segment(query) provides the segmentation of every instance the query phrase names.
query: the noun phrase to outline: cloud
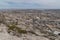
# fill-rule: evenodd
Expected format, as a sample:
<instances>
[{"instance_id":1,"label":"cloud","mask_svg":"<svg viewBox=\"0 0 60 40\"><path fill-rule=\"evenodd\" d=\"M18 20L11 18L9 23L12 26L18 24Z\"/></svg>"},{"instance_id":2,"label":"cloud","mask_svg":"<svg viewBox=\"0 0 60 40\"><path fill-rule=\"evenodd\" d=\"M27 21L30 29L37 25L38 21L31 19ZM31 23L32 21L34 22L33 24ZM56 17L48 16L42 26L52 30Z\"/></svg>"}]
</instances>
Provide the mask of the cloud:
<instances>
[{"instance_id":1,"label":"cloud","mask_svg":"<svg viewBox=\"0 0 60 40\"><path fill-rule=\"evenodd\" d=\"M60 8L60 0L0 0L0 8L38 8L39 9L40 8L45 9L49 9L49 8L53 9L57 8L55 9Z\"/></svg>"}]
</instances>

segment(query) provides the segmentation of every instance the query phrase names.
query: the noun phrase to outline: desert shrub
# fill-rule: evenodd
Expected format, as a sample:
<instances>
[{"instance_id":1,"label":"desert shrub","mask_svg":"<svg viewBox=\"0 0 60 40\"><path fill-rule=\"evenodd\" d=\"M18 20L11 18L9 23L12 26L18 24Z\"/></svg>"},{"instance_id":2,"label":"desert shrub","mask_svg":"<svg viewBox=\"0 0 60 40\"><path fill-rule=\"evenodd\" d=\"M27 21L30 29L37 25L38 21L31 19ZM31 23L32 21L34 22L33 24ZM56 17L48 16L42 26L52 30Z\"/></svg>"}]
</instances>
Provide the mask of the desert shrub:
<instances>
[{"instance_id":1,"label":"desert shrub","mask_svg":"<svg viewBox=\"0 0 60 40\"><path fill-rule=\"evenodd\" d=\"M9 25L8 28L9 26L9 30L12 30L17 27L14 25Z\"/></svg>"},{"instance_id":2,"label":"desert shrub","mask_svg":"<svg viewBox=\"0 0 60 40\"><path fill-rule=\"evenodd\" d=\"M24 30L19 29L18 32L21 33L26 34L27 32L28 31Z\"/></svg>"},{"instance_id":3,"label":"desert shrub","mask_svg":"<svg viewBox=\"0 0 60 40\"><path fill-rule=\"evenodd\" d=\"M8 30L16 31L21 34L24 34L28 32L25 30L21 30L23 29L19 28L15 25L10 25L12 26L8 25Z\"/></svg>"}]
</instances>

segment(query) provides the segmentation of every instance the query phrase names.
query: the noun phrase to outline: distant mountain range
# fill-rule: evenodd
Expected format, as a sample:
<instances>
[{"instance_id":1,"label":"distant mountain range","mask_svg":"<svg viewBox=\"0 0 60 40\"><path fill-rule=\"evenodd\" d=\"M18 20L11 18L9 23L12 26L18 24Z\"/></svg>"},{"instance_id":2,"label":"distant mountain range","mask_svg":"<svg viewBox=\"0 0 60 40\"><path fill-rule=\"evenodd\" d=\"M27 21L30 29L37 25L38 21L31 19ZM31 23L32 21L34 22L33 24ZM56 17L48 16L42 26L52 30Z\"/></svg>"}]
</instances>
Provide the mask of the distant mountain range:
<instances>
[{"instance_id":1,"label":"distant mountain range","mask_svg":"<svg viewBox=\"0 0 60 40\"><path fill-rule=\"evenodd\" d=\"M55 12L60 13L60 9L46 9L42 10L36 9L0 9L0 12L9 12L20 13L24 12L25 13L36 13L47 12Z\"/></svg>"}]
</instances>

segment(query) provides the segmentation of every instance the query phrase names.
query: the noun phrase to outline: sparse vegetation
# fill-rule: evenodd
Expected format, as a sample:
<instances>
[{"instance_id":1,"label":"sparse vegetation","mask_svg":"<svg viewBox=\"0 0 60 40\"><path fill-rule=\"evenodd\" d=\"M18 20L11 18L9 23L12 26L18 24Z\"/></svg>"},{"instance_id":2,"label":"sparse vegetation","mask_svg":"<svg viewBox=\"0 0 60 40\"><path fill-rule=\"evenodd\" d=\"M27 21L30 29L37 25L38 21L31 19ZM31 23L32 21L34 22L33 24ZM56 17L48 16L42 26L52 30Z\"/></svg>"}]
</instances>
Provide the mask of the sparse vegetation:
<instances>
[{"instance_id":1,"label":"sparse vegetation","mask_svg":"<svg viewBox=\"0 0 60 40\"><path fill-rule=\"evenodd\" d=\"M56 33L58 34L55 33L54 35L54 31L59 31L60 32L59 29L60 31L60 16L57 16L60 15L59 13L54 13L56 12L55 11L51 12L53 11L47 11L45 10L41 12L38 10L31 10L33 11L25 10L17 10L19 11L15 10L10 11L3 12L1 12L5 14L0 14L0 24L3 24L7 26L8 28L8 30L7 30L9 34L12 33L15 35L19 35L18 36L21 34L25 34L31 33L33 35L34 34L36 36L41 37L42 36L51 40L53 40L58 39L56 38L60 36L60 33ZM55 14L59 14L57 15ZM29 34L29 35L30 35L31 34Z\"/></svg>"},{"instance_id":2,"label":"sparse vegetation","mask_svg":"<svg viewBox=\"0 0 60 40\"><path fill-rule=\"evenodd\" d=\"M26 34L28 32L25 30L21 30L23 29L19 28L15 25L11 25L11 27L9 24L8 28L8 32L9 30L16 31L21 34Z\"/></svg>"}]
</instances>

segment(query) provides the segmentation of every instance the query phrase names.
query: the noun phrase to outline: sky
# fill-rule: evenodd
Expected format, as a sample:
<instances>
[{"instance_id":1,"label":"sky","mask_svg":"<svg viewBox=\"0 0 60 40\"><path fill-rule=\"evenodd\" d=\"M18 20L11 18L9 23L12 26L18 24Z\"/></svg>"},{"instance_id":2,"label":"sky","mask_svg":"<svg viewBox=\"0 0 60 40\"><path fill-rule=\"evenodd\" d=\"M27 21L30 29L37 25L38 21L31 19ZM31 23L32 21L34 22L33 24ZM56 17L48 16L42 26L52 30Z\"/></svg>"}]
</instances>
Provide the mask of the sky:
<instances>
[{"instance_id":1,"label":"sky","mask_svg":"<svg viewBox=\"0 0 60 40\"><path fill-rule=\"evenodd\" d=\"M60 0L0 0L0 9L13 9L11 8L16 9L60 9Z\"/></svg>"}]
</instances>

